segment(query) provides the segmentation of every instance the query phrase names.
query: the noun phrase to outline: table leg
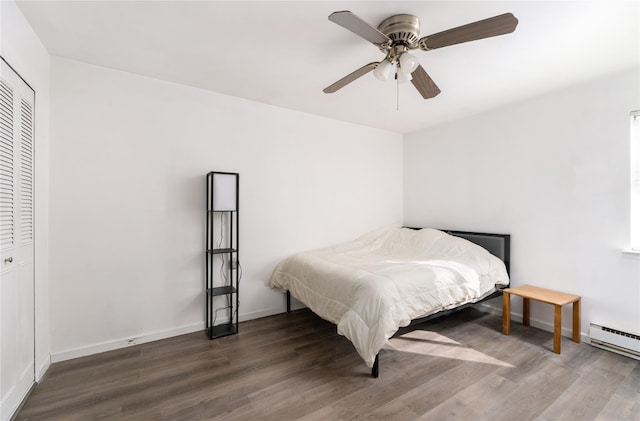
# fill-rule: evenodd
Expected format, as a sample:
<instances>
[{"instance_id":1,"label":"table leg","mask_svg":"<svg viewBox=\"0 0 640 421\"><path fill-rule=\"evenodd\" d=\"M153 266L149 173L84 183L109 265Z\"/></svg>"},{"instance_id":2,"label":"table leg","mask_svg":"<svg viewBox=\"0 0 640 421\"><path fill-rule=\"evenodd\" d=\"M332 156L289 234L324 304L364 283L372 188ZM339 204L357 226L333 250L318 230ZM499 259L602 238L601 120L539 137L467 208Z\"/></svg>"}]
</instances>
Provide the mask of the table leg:
<instances>
[{"instance_id":1,"label":"table leg","mask_svg":"<svg viewBox=\"0 0 640 421\"><path fill-rule=\"evenodd\" d=\"M503 335L510 335L510 293L506 292L503 292Z\"/></svg>"},{"instance_id":2,"label":"table leg","mask_svg":"<svg viewBox=\"0 0 640 421\"><path fill-rule=\"evenodd\" d=\"M562 305L554 305L554 337L553 352L559 354L561 350L561 342L562 320Z\"/></svg>"},{"instance_id":3,"label":"table leg","mask_svg":"<svg viewBox=\"0 0 640 421\"><path fill-rule=\"evenodd\" d=\"M530 326L530 299L525 297L523 297L523 325L526 326Z\"/></svg>"},{"instance_id":4,"label":"table leg","mask_svg":"<svg viewBox=\"0 0 640 421\"><path fill-rule=\"evenodd\" d=\"M572 340L577 343L580 343L580 299L579 299L573 303L573 335Z\"/></svg>"}]
</instances>

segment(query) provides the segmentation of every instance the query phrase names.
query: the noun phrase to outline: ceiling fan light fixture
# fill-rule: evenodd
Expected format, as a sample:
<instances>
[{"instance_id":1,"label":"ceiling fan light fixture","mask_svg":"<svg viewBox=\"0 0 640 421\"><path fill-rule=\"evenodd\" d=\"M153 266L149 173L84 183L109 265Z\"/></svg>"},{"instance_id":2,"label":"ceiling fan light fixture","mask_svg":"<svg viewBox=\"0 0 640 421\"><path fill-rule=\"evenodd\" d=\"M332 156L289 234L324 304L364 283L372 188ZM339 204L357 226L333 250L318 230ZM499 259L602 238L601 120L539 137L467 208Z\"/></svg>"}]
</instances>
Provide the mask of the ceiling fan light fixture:
<instances>
[{"instance_id":1,"label":"ceiling fan light fixture","mask_svg":"<svg viewBox=\"0 0 640 421\"><path fill-rule=\"evenodd\" d=\"M419 64L419 60L415 56L405 52L400 56L399 61L401 73L405 73L410 74L417 68Z\"/></svg>"},{"instance_id":2,"label":"ceiling fan light fixture","mask_svg":"<svg viewBox=\"0 0 640 421\"><path fill-rule=\"evenodd\" d=\"M397 74L397 80L400 84L408 82L412 80L413 78L411 74L412 73L407 73L402 71L398 71Z\"/></svg>"},{"instance_id":3,"label":"ceiling fan light fixture","mask_svg":"<svg viewBox=\"0 0 640 421\"><path fill-rule=\"evenodd\" d=\"M381 81L387 81L391 75L391 71L393 67L392 63L385 59L380 62L376 67L373 72L374 76Z\"/></svg>"},{"instance_id":4,"label":"ceiling fan light fixture","mask_svg":"<svg viewBox=\"0 0 640 421\"><path fill-rule=\"evenodd\" d=\"M449 29L433 34L420 37L420 21L417 16L406 14L393 15L383 20L377 28L372 26L351 12L344 10L331 13L329 20L370 42L386 55L381 62L373 61L352 72L323 90L326 93L333 93L366 74L372 71L378 80L387 81L393 74L398 84L409 80L424 99L432 98L438 95L441 91L416 58L407 52L418 49L428 51L454 45L512 33L518 25L518 19L511 13L506 13Z\"/></svg>"}]
</instances>

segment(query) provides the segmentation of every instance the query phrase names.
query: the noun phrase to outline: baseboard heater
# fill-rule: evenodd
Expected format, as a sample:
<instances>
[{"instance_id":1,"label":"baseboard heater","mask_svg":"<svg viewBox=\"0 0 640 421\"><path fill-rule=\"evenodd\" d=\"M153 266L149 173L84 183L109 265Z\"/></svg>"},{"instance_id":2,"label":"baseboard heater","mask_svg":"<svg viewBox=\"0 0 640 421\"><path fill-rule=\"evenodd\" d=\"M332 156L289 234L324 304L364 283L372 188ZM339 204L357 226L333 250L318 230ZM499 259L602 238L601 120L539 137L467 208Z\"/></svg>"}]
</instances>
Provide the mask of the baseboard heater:
<instances>
[{"instance_id":1,"label":"baseboard heater","mask_svg":"<svg viewBox=\"0 0 640 421\"><path fill-rule=\"evenodd\" d=\"M633 358L639 360L640 360L640 335L634 334L603 326L592 323L591 322L589 332L591 345Z\"/></svg>"}]
</instances>

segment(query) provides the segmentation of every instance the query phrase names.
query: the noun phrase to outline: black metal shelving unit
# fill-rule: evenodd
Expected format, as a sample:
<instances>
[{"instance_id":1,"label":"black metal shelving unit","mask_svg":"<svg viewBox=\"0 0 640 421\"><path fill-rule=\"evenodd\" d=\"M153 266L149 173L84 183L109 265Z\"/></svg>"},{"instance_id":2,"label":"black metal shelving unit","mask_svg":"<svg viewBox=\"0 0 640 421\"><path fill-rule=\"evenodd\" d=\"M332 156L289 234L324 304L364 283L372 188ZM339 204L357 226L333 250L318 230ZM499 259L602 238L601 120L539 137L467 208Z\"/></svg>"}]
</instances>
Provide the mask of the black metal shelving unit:
<instances>
[{"instance_id":1,"label":"black metal shelving unit","mask_svg":"<svg viewBox=\"0 0 640 421\"><path fill-rule=\"evenodd\" d=\"M239 261L239 173L209 172L206 177L206 213L205 290L206 328L209 339L213 339L238 333L239 283L238 273Z\"/></svg>"}]
</instances>

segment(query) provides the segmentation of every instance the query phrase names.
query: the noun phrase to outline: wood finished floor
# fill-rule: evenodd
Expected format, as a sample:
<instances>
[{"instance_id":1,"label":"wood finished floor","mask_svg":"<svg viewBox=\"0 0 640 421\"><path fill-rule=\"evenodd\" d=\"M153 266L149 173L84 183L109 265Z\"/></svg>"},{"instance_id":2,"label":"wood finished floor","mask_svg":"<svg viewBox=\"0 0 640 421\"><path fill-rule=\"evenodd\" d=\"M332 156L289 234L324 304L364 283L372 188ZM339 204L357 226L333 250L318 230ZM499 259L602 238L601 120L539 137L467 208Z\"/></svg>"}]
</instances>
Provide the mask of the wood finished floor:
<instances>
[{"instance_id":1,"label":"wood finished floor","mask_svg":"<svg viewBox=\"0 0 640 421\"><path fill-rule=\"evenodd\" d=\"M296 419L313 420L377 419L392 420L599 420L640 419L640 362L563 338L561 356L551 352L553 337L551 333L513 323L510 337L501 335L501 318L473 309L466 309L456 314L402 329L380 353L380 378L374 379L347 339L336 334L336 327L306 310L240 323L240 334L211 341L201 332L53 364L17 416L17 420L292 420Z\"/></svg>"}]
</instances>

